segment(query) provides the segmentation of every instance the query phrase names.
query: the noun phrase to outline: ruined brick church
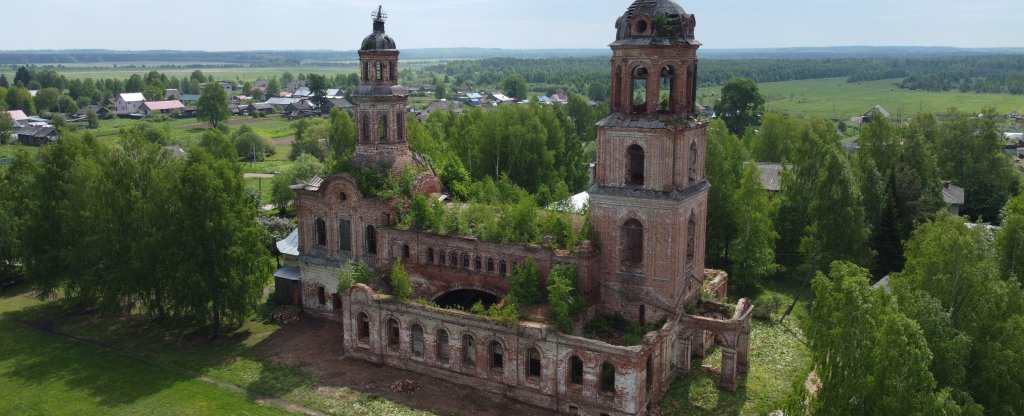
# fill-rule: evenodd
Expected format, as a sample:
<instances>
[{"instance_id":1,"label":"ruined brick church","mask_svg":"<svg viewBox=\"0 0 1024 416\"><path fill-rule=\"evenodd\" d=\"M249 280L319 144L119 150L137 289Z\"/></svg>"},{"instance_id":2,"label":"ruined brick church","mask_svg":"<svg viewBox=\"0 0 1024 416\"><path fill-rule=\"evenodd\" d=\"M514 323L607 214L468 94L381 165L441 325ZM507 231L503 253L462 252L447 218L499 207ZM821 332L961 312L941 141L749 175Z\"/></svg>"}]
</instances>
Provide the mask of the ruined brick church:
<instances>
[{"instance_id":1,"label":"ruined brick church","mask_svg":"<svg viewBox=\"0 0 1024 416\"><path fill-rule=\"evenodd\" d=\"M692 362L716 343L722 352L720 387L733 391L748 365L752 305L745 299L734 305L723 304L728 280L724 273L703 268L709 184L704 175L706 123L695 114L699 43L694 37L695 19L672 0L636 0L616 22L611 63L611 114L598 123L596 171L589 193L592 225L599 235L600 248L586 240L570 253L543 246L489 243L475 238L440 235L396 227L402 199L364 198L353 175L337 174L296 185L298 232L278 244L289 263L277 275L295 281L295 298L308 312L342 322L343 355L433 376L565 414L602 415L644 415L677 378L692 372ZM399 258L408 270L417 296L443 306L454 299L484 299L497 303L508 291L511 268L527 259L535 259L543 285L551 268L564 263L578 267L578 285L590 305L576 325L578 335L584 321L597 315L618 313L637 323L666 322L660 328L645 335L640 346L621 346L562 332L544 323L525 320L513 328L480 315L418 303L398 302L378 286L357 285L337 294L339 268L352 260L385 272ZM385 16L379 10L373 17L373 31L359 47L361 85L354 92L357 145L351 161L358 167L415 168L422 172L412 185L417 193L436 197L444 190L423 159L409 149L407 138L407 89L398 84L399 49L385 31Z\"/></svg>"}]
</instances>

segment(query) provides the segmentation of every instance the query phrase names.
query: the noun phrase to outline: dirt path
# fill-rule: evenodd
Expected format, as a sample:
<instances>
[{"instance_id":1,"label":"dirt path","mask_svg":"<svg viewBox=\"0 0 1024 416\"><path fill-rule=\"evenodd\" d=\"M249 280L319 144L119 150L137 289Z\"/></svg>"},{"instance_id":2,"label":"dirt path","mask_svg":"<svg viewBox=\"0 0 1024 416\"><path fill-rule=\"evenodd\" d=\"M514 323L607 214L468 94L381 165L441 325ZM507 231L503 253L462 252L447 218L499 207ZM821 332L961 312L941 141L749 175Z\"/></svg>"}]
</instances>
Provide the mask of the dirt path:
<instances>
[{"instance_id":1,"label":"dirt path","mask_svg":"<svg viewBox=\"0 0 1024 416\"><path fill-rule=\"evenodd\" d=\"M246 119L239 119L229 120L222 123L231 126L236 126L248 124L258 124L267 120L262 118L258 119L254 119L248 118ZM204 123L198 123L183 125L173 126L176 128L188 129L205 128L209 127L208 123L202 122Z\"/></svg>"},{"instance_id":2,"label":"dirt path","mask_svg":"<svg viewBox=\"0 0 1024 416\"><path fill-rule=\"evenodd\" d=\"M305 372L317 375L322 382L334 386L344 386L369 394L373 394L410 407L440 414L448 414L482 416L556 416L553 412L511 401L500 396L482 392L443 380L408 371L385 367L342 356L343 348L341 341L342 328L340 324L303 315L299 322L284 327L276 332L257 347L261 355L277 364L298 368ZM399 393L391 391L392 384L401 380L413 380L420 386L415 392Z\"/></svg>"},{"instance_id":3,"label":"dirt path","mask_svg":"<svg viewBox=\"0 0 1024 416\"><path fill-rule=\"evenodd\" d=\"M295 140L295 136L289 136L280 138L273 140L273 143L280 146L293 144Z\"/></svg>"}]
</instances>

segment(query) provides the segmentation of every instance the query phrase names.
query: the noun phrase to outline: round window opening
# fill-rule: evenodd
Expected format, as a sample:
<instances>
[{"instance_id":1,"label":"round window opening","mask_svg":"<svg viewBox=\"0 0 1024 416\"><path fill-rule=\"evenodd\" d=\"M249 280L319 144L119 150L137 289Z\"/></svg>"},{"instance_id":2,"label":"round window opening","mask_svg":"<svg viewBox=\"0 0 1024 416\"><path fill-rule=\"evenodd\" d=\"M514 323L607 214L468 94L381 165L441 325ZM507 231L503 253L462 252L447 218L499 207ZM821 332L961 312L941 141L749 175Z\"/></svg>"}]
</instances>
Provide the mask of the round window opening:
<instances>
[{"instance_id":1,"label":"round window opening","mask_svg":"<svg viewBox=\"0 0 1024 416\"><path fill-rule=\"evenodd\" d=\"M648 26L647 22L642 20L643 21L639 21L636 25L636 30L637 34L641 35L646 33L648 30Z\"/></svg>"}]
</instances>

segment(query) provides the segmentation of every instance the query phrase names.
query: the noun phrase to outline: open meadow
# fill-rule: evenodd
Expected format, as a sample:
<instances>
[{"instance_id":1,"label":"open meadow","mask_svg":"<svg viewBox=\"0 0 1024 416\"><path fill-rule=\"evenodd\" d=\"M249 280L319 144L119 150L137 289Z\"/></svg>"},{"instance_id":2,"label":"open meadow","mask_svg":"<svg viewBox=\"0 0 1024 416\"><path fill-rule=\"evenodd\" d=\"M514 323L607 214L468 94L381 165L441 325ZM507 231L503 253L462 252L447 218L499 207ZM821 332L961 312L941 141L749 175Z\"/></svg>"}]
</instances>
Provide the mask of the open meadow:
<instances>
[{"instance_id":1,"label":"open meadow","mask_svg":"<svg viewBox=\"0 0 1024 416\"><path fill-rule=\"evenodd\" d=\"M958 91L936 92L906 90L898 88L899 79L852 83L848 83L845 77L809 80L763 83L759 84L760 93L766 98L768 111L787 113L794 115L818 117L841 120L862 115L876 105L881 105L895 117L912 115L923 112L942 114L954 107L964 112L976 112L991 106L1004 115L1014 109L1024 109L1024 96L1007 94L980 94L972 92L962 93ZM716 101L720 93L720 87L702 88L699 93L699 101L706 103Z\"/></svg>"}]
</instances>

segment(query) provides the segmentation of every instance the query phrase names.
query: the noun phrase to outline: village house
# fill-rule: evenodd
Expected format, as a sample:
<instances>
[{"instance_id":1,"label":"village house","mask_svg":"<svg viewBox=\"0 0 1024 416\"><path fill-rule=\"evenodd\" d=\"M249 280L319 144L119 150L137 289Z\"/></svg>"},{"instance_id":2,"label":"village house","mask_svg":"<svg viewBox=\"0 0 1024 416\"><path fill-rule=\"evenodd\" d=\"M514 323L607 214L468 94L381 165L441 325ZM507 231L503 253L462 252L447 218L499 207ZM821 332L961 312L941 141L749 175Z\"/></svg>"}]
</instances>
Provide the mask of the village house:
<instances>
[{"instance_id":1,"label":"village house","mask_svg":"<svg viewBox=\"0 0 1024 416\"><path fill-rule=\"evenodd\" d=\"M165 100L180 100L182 95L181 92L177 89L166 89L165 92Z\"/></svg>"},{"instance_id":2,"label":"village house","mask_svg":"<svg viewBox=\"0 0 1024 416\"><path fill-rule=\"evenodd\" d=\"M170 114L176 111L179 113L183 110L185 106L181 101L175 100L171 100L167 101L152 101L143 103L139 110L140 113L146 116L154 114Z\"/></svg>"},{"instance_id":3,"label":"village house","mask_svg":"<svg viewBox=\"0 0 1024 416\"><path fill-rule=\"evenodd\" d=\"M864 124L870 123L874 112L878 112L881 115L886 118L891 118L891 114L885 108L880 105L874 105L872 109L865 113L861 118L861 123Z\"/></svg>"},{"instance_id":4,"label":"village house","mask_svg":"<svg viewBox=\"0 0 1024 416\"><path fill-rule=\"evenodd\" d=\"M197 103L202 96L199 94L182 94L180 100L183 104L188 105L193 105Z\"/></svg>"},{"instance_id":5,"label":"village house","mask_svg":"<svg viewBox=\"0 0 1024 416\"><path fill-rule=\"evenodd\" d=\"M601 247L588 240L569 250L556 250L545 244L488 243L472 237L441 235L397 226L402 200L364 196L356 176L340 173L295 184L298 230L276 245L287 261L275 274L278 301L300 303L306 312L344 323L336 340L308 340L341 344L337 352L348 357L429 375L564 414L623 416L642 415L665 394L673 381L696 370L691 359L704 356L711 345L720 346L719 387L735 391L749 367L752 304L744 298L734 305L727 305L728 275L704 267L709 183L705 176L706 121L695 114L698 41L694 37L695 18L671 0L638 0L618 19L612 48L610 114L598 124L598 159L589 196L591 210L590 223L600 237ZM351 160L355 168L379 169L393 173L411 169L420 172L411 183L414 193L436 198L444 189L425 161L409 149L406 118L409 90L398 84L398 48L386 31L381 10L373 18L373 32L360 43L360 84L353 94L357 142ZM509 325L453 307L468 309L468 302L498 303L510 291L509 275L528 258L536 262L542 286L553 268L572 266L577 272L577 288L587 300L587 308L567 334L539 319ZM339 268L348 261L360 262L385 273L399 259L408 271L416 295L430 302L415 303L395 300L387 284L356 285L338 290ZM616 314L641 327L653 327L636 346L582 336L582 324L600 314ZM654 18L664 14L672 30L658 33ZM668 111L659 111L662 87L667 88ZM648 69L665 72L663 77L647 77Z\"/></svg>"},{"instance_id":6,"label":"village house","mask_svg":"<svg viewBox=\"0 0 1024 416\"><path fill-rule=\"evenodd\" d=\"M51 125L43 123L32 123L25 126L16 128L15 131L19 142L27 146L32 146L39 147L50 143L58 139L57 131L55 127Z\"/></svg>"},{"instance_id":7,"label":"village house","mask_svg":"<svg viewBox=\"0 0 1024 416\"><path fill-rule=\"evenodd\" d=\"M12 110L7 112L9 116L10 116L14 123L15 127L20 127L26 125L29 118L22 110Z\"/></svg>"},{"instance_id":8,"label":"village house","mask_svg":"<svg viewBox=\"0 0 1024 416\"><path fill-rule=\"evenodd\" d=\"M115 107L115 112L120 115L125 115L139 112L140 107L146 102L146 100L142 93L120 93L115 99L113 103Z\"/></svg>"}]
</instances>

